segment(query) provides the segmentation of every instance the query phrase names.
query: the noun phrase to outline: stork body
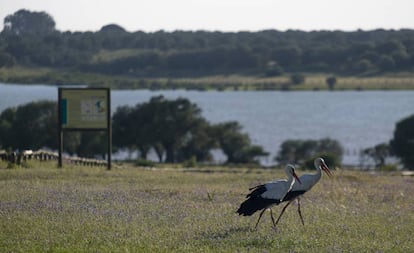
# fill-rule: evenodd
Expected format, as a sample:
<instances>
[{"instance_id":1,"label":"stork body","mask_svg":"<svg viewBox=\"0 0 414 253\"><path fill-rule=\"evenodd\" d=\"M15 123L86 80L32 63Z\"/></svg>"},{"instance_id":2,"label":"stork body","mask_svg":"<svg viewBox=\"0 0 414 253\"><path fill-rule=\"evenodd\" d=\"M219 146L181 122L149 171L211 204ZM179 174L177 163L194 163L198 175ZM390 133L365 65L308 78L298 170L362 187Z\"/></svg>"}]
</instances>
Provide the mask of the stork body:
<instances>
[{"instance_id":1,"label":"stork body","mask_svg":"<svg viewBox=\"0 0 414 253\"><path fill-rule=\"evenodd\" d=\"M302 224L304 225L304 221L301 213L300 206L300 197L311 189L315 185L318 183L322 175L322 170L329 176L331 176L331 172L325 162L322 158L317 158L313 161L317 172L314 174L306 174L299 177L301 184L294 182L294 183L291 189L285 196L282 202L288 202L284 207L281 212L276 222L277 225L282 215L287 207L296 199L298 203L298 212L301 219Z\"/></svg>"},{"instance_id":2,"label":"stork body","mask_svg":"<svg viewBox=\"0 0 414 253\"><path fill-rule=\"evenodd\" d=\"M246 216L250 216L261 209L262 211L260 214L257 222L255 228L256 228L263 214L266 209L270 208L270 212L272 220L274 226L276 225L273 216L271 208L272 205L277 205L281 203L296 181L299 180L292 165L287 165L285 169L288 179L278 180L259 185L249 189L251 191L246 197L247 199L241 204L239 208L236 212L240 215Z\"/></svg>"}]
</instances>

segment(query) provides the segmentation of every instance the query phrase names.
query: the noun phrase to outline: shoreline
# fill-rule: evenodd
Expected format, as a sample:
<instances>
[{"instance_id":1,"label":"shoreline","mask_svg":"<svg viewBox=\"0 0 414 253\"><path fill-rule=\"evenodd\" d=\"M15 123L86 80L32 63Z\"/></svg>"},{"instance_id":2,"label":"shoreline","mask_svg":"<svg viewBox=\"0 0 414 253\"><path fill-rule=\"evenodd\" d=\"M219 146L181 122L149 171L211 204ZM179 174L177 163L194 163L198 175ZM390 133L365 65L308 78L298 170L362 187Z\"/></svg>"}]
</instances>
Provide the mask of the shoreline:
<instances>
[{"instance_id":1,"label":"shoreline","mask_svg":"<svg viewBox=\"0 0 414 253\"><path fill-rule=\"evenodd\" d=\"M333 75L324 73L316 74L301 73L304 77L304 82L299 84L293 84L290 79L290 75L286 75L274 77L268 77L236 74L228 75L211 75L195 77L148 77L118 76L113 76L91 73L59 71L53 69L16 67L11 69L4 68L0 68L0 83L19 85L17 84L34 85L50 85L60 87L74 86L99 87L108 87L112 89L123 90L176 90L180 89L189 90L208 91L213 90L224 91L228 90L237 91L303 91L307 90L311 91L328 90L338 91L357 90L414 90L414 73L390 73L386 75L370 76L335 76L336 82L333 89L329 89L326 79Z\"/></svg>"}]
</instances>

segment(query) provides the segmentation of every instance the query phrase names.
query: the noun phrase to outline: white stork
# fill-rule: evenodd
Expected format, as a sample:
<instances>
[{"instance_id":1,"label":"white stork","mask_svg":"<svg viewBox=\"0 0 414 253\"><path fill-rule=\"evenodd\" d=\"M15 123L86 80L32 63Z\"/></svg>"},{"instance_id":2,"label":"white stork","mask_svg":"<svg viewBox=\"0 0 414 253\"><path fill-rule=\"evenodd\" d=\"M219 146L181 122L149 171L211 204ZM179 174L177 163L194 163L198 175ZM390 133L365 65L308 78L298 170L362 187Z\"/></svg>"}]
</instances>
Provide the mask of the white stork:
<instances>
[{"instance_id":1,"label":"white stork","mask_svg":"<svg viewBox=\"0 0 414 253\"><path fill-rule=\"evenodd\" d=\"M285 196L291 189L296 179L300 184L300 180L297 176L293 165L286 165L285 172L288 177L287 181L286 179L277 180L256 186L249 189L251 191L246 197L247 199L241 204L239 208L236 212L240 215L246 216L250 216L257 211L262 210L256 223L255 228L256 228L265 210L269 208L274 228L276 226L274 218L272 213L271 206L280 204L283 200Z\"/></svg>"},{"instance_id":2,"label":"white stork","mask_svg":"<svg viewBox=\"0 0 414 253\"><path fill-rule=\"evenodd\" d=\"M321 171L323 170L330 178L332 175L329 168L326 164L323 158L316 158L314 161L314 165L317 171L315 174L306 174L299 177L301 184L295 183L289 192L285 196L282 202L289 201L284 207L281 212L276 222L277 225L281 217L285 210L290 204L292 202L297 198L298 208L298 212L302 223L304 226L304 221L301 213L300 206L300 197L311 189L320 179L322 174Z\"/></svg>"}]
</instances>

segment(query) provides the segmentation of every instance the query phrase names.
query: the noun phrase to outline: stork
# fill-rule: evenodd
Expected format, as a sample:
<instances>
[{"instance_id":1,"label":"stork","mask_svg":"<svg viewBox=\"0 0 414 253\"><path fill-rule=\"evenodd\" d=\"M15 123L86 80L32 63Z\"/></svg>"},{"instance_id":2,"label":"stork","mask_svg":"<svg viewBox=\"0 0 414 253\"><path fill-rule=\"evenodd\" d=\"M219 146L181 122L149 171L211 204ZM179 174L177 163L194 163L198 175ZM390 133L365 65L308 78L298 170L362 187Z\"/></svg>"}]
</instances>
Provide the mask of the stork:
<instances>
[{"instance_id":1,"label":"stork","mask_svg":"<svg viewBox=\"0 0 414 253\"><path fill-rule=\"evenodd\" d=\"M271 207L273 205L277 205L281 203L296 181L301 182L297 176L293 165L287 165L285 169L288 179L282 179L273 181L253 187L248 190L252 191L246 196L247 199L241 204L239 208L236 212L240 215L247 216L251 216L257 211L262 210L256 223L255 228L256 229L261 218L263 214L266 209L270 209L271 218L274 227L276 226Z\"/></svg>"},{"instance_id":2,"label":"stork","mask_svg":"<svg viewBox=\"0 0 414 253\"><path fill-rule=\"evenodd\" d=\"M332 175L329 168L326 164L323 158L318 157L314 161L314 166L317 171L315 174L308 174L302 175L299 179L301 183L299 184L295 182L294 183L291 189L285 196L281 202L288 202L284 207L281 212L276 222L277 225L286 208L296 199L298 204L298 212L302 223L304 226L304 221L301 213L300 206L300 197L311 189L317 183L318 183L322 175L321 171L323 170L330 178Z\"/></svg>"}]
</instances>

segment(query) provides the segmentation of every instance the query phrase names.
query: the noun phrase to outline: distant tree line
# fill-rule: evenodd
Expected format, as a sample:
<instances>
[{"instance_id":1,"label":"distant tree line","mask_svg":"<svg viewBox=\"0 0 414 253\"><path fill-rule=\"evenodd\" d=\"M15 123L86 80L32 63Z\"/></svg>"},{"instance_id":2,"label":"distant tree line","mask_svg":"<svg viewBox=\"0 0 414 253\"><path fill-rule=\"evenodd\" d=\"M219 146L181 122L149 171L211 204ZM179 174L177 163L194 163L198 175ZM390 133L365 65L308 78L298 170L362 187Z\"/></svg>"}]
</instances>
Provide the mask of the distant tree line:
<instances>
[{"instance_id":1,"label":"distant tree line","mask_svg":"<svg viewBox=\"0 0 414 253\"><path fill-rule=\"evenodd\" d=\"M263 148L252 144L248 135L241 132L242 128L237 122L228 122L212 125L201 116L201 109L195 104L184 98L179 98L175 100L168 100L161 96L151 98L149 102L138 104L134 107L124 106L118 108L113 117L113 123L114 145L120 148L128 148L129 151L138 151L142 159L146 159L150 149L156 152L159 162L164 161L170 163L181 162L194 158L198 161L203 162L209 162L213 161L212 150L221 150L227 157L227 163L257 163L259 157L267 155Z\"/></svg>"},{"instance_id":2,"label":"distant tree line","mask_svg":"<svg viewBox=\"0 0 414 253\"><path fill-rule=\"evenodd\" d=\"M285 73L306 72L323 72L338 75L365 75L401 71L412 71L414 64L414 30L382 30L345 32L341 31L315 31L309 32L290 30L283 32L275 30L266 30L258 32L227 32L183 31L146 33L141 31L129 32L115 24L104 25L98 32L64 32L56 30L53 18L45 12L33 12L23 9L7 16L4 20L4 28L0 35L0 67L10 67L16 65L44 67L63 69L76 72L92 72L112 75L145 76L187 76L240 73L267 76L277 76Z\"/></svg>"},{"instance_id":3,"label":"distant tree line","mask_svg":"<svg viewBox=\"0 0 414 253\"><path fill-rule=\"evenodd\" d=\"M201 109L195 104L184 98L169 100L160 95L152 98L147 102L139 103L134 106L124 106L118 107L112 118L114 149L129 152L138 152L140 160L149 160L148 156L151 151L155 153L158 158L158 162L181 163L192 160L196 162L214 162L213 151L220 151L226 156L225 164L258 164L259 158L269 155L261 146L252 144L249 136L242 132L242 127L239 123L234 121L212 124L201 116ZM4 110L0 115L0 149L18 150L19 151L47 148L57 150L57 106L55 102L49 101L38 101ZM304 164L312 157L319 155L324 155L332 165L339 165L342 157L342 148L338 142L330 139L325 139L318 141L302 141L298 140L286 141L283 145L276 160L281 164L289 163ZM66 131L64 135L64 151L69 154L92 158L99 156L103 158L106 154L107 148L103 132L78 132ZM333 161L330 157L329 152L336 157Z\"/></svg>"},{"instance_id":4,"label":"distant tree line","mask_svg":"<svg viewBox=\"0 0 414 253\"><path fill-rule=\"evenodd\" d=\"M260 145L253 145L248 135L242 132L242 127L239 123L234 121L212 124L201 116L201 109L195 104L184 98L169 100L161 96L152 97L148 102L139 103L134 106L119 106L112 117L114 151L121 150L128 152L137 152L141 160L148 161L150 151L154 152L158 158L158 162L177 163L183 163L189 161L209 163L214 162L213 151L220 151L225 155L227 164L258 164L261 157L265 157L269 155ZM35 150L46 148L57 150L57 103L50 101L40 101L6 109L0 113L0 150ZM291 163L300 165L306 168L313 168L313 159L319 156L323 156L330 166L340 166L343 154L343 148L337 140L326 138L319 140L287 140L282 143L274 160L279 164ZM400 159L405 168L414 169L414 115L397 122L392 141L388 143L379 144L374 147L365 149L363 155L370 157L380 168L385 165L385 159L393 155ZM75 132L70 131L64 133L64 151L69 154L88 158L105 157L107 150L104 132Z\"/></svg>"},{"instance_id":5,"label":"distant tree line","mask_svg":"<svg viewBox=\"0 0 414 253\"><path fill-rule=\"evenodd\" d=\"M227 158L226 163L258 163L259 157L269 155L261 146L252 144L249 136L241 131L242 127L236 122L227 122L216 124L210 124L201 115L201 110L187 99L179 98L175 100L168 100L161 96L151 98L149 102L138 104L133 107L125 106L119 107L113 116L113 142L115 150L124 150L128 152L138 151L140 159L148 159L148 153L153 150L158 158L159 162L178 163L193 159L198 162L213 162L212 150L221 150ZM23 150L35 150L43 148L57 150L57 106L55 102L49 101L40 101L4 110L0 115L0 149ZM89 131L79 132L65 131L64 138L64 152L73 155L88 157L105 156L107 148L103 132L93 132Z\"/></svg>"}]
</instances>

